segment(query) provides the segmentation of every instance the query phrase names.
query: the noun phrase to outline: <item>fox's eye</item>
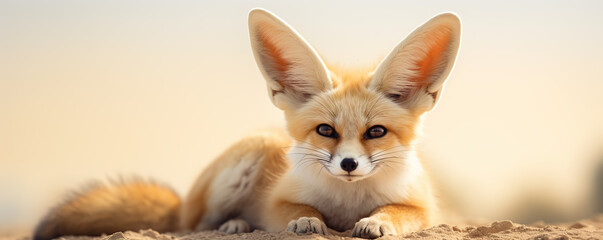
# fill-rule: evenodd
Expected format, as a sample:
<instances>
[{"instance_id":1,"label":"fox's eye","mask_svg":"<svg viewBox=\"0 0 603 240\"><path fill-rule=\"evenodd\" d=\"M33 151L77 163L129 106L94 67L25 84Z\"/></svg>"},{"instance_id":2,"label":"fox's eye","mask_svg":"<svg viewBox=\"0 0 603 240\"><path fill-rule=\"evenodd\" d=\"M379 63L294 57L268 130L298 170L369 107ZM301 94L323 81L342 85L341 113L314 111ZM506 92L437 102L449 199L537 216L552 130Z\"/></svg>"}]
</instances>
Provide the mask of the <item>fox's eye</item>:
<instances>
[{"instance_id":1,"label":"fox's eye","mask_svg":"<svg viewBox=\"0 0 603 240\"><path fill-rule=\"evenodd\" d=\"M386 128L380 125L376 125L371 127L365 132L364 137L366 139L370 139L383 137L387 132Z\"/></svg>"},{"instance_id":2,"label":"fox's eye","mask_svg":"<svg viewBox=\"0 0 603 240\"><path fill-rule=\"evenodd\" d=\"M333 138L337 138L338 136L338 135L334 128L327 124L319 124L316 130L319 135L326 137Z\"/></svg>"}]
</instances>

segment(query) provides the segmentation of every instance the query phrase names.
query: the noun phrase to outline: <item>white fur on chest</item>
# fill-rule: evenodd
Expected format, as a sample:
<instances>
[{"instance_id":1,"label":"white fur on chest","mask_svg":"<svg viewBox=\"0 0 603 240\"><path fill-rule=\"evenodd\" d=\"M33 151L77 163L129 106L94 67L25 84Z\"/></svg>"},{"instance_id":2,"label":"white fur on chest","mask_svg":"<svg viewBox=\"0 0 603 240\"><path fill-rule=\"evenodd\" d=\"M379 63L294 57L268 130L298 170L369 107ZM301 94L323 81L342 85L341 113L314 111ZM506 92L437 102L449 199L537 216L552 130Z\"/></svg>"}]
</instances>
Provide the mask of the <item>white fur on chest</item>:
<instances>
[{"instance_id":1,"label":"white fur on chest","mask_svg":"<svg viewBox=\"0 0 603 240\"><path fill-rule=\"evenodd\" d=\"M348 183L328 175L328 173L322 173L318 177L316 173L304 171L305 172L293 170L291 177L297 178L300 183L298 193L298 199L300 203L309 205L317 209L323 216L328 227L339 231L343 231L353 228L355 223L362 218L366 217L377 208L388 204L399 203L404 203L408 198L409 188L416 178L422 173L423 169L416 158L406 162L403 168L392 171L393 169L379 172L369 178L356 182Z\"/></svg>"}]
</instances>

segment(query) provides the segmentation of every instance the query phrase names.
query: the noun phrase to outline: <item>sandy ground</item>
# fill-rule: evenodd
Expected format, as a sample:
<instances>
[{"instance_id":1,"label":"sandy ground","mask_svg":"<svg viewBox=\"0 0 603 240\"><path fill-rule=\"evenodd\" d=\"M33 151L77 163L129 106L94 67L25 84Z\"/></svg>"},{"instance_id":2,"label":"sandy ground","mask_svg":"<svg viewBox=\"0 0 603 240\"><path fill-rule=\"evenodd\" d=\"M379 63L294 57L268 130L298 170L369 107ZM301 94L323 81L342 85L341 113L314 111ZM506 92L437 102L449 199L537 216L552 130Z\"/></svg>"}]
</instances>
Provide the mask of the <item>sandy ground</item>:
<instances>
[{"instance_id":1,"label":"sandy ground","mask_svg":"<svg viewBox=\"0 0 603 240\"><path fill-rule=\"evenodd\" d=\"M557 224L547 224L540 222L534 223L529 225L517 224L510 221L498 221L483 225L464 225L452 226L444 224L429 228L422 231L412 233L402 236L386 236L379 239L465 239L523 239L546 240L585 239L603 239L603 213L593 218L571 223ZM350 231L342 233L332 231L330 235L324 236L315 234L303 235L298 235L286 232L272 233L257 230L251 233L230 235L215 231L180 233L166 233L162 234L152 230L143 230L136 232L118 232L111 235L96 237L64 237L59 239L66 240L109 240L132 239L148 240L152 239L169 240L177 240L234 239L339 239L358 239L350 237ZM12 236L0 237L0 239L20 239L25 240L31 238L25 235L17 236Z\"/></svg>"}]
</instances>

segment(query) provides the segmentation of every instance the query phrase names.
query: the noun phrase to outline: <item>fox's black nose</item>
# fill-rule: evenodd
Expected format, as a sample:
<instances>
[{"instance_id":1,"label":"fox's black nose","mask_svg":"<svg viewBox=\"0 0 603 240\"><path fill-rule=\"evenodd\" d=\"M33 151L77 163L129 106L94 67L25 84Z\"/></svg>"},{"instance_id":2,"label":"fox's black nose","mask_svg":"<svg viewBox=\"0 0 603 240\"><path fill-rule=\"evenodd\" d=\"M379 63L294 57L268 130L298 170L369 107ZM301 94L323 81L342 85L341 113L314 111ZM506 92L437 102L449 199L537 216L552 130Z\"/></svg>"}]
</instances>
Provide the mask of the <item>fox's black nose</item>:
<instances>
[{"instance_id":1,"label":"fox's black nose","mask_svg":"<svg viewBox=\"0 0 603 240\"><path fill-rule=\"evenodd\" d=\"M351 158L345 158L341 161L340 165L342 169L348 172L354 171L357 167L358 166L358 162L355 159Z\"/></svg>"}]
</instances>

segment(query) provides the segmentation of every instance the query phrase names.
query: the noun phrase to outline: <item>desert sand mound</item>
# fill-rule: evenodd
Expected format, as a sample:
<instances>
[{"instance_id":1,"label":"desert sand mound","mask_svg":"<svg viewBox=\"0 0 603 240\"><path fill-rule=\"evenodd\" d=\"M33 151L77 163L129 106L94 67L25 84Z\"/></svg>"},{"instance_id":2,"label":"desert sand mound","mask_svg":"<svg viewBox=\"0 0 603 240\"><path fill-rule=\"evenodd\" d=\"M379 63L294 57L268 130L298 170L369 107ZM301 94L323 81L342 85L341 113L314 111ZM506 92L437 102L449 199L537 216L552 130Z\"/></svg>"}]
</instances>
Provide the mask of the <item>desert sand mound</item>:
<instances>
[{"instance_id":1,"label":"desert sand mound","mask_svg":"<svg viewBox=\"0 0 603 240\"><path fill-rule=\"evenodd\" d=\"M566 224L555 224L549 225L542 223L536 223L529 225L517 224L510 221L498 221L485 225L474 225L452 226L444 224L402 236L387 236L379 239L462 239L466 240L477 239L523 239L546 240L585 239L603 239L603 214L593 218L572 223ZM257 230L251 233L230 235L216 231L177 233L164 233L162 234L152 230L143 230L136 232L118 232L111 235L96 237L64 237L59 239L66 240L114 240L131 239L148 240L152 239L169 240L191 240L222 239L226 240L233 239L343 239L358 239L350 237L351 231L341 233L333 231L329 235L325 236L315 234L299 235L287 232L271 233ZM28 237L17 238L8 238L11 239L28 239Z\"/></svg>"}]
</instances>

